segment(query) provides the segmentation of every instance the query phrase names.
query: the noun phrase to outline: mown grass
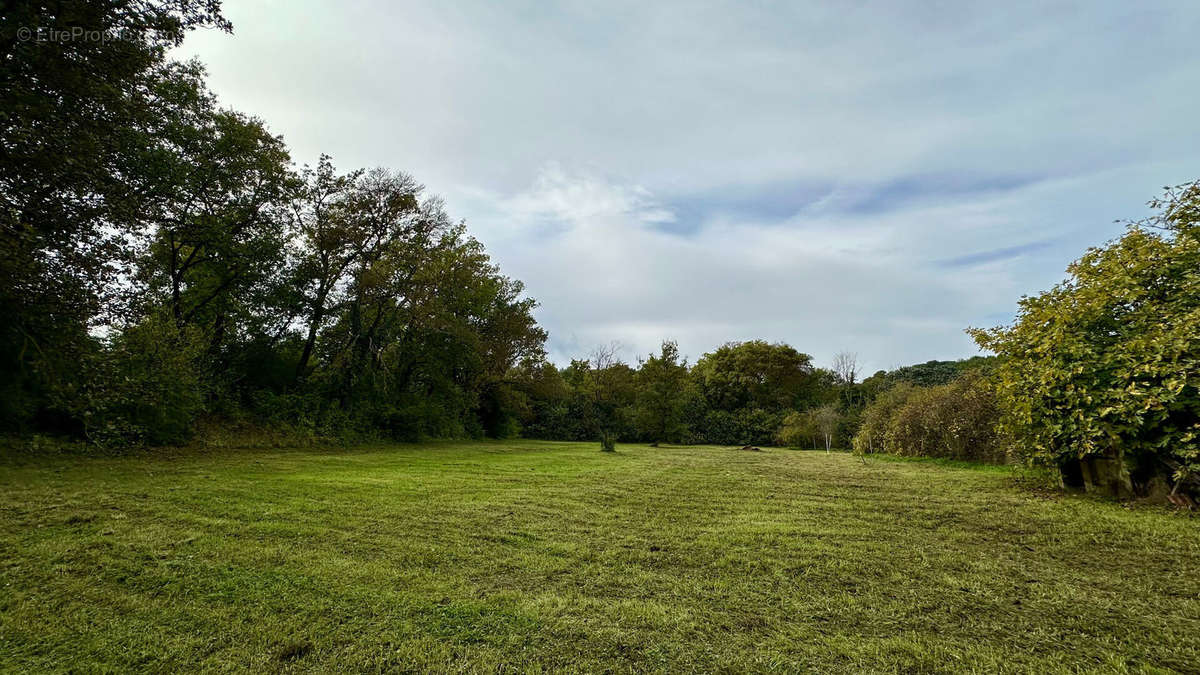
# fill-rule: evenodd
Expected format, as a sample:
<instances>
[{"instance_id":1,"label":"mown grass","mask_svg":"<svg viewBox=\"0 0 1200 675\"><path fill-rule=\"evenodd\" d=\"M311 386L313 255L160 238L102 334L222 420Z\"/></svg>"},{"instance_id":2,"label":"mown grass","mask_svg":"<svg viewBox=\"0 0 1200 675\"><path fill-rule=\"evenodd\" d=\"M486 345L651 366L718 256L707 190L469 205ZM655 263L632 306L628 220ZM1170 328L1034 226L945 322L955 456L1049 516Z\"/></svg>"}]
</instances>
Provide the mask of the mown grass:
<instances>
[{"instance_id":1,"label":"mown grass","mask_svg":"<svg viewBox=\"0 0 1200 675\"><path fill-rule=\"evenodd\" d=\"M95 459L8 460L0 466L0 669L11 671L242 670L327 671L988 671L1200 671L1200 518L1157 509L1042 495L1018 488L1007 473L917 462L861 461L846 454L777 450L755 453L708 447L620 447L617 454L599 453L595 444L519 443L434 444L339 451L306 450Z\"/></svg>"}]
</instances>

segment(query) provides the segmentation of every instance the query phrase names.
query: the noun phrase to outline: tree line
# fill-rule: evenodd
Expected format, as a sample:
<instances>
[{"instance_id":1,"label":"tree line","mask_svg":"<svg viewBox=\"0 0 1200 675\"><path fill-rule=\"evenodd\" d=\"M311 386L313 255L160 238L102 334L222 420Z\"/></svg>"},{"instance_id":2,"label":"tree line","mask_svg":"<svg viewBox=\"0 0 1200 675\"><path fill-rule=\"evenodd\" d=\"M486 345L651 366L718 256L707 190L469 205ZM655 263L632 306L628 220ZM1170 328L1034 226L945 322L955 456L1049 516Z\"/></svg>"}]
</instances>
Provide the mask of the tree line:
<instances>
[{"instance_id":1,"label":"tree line","mask_svg":"<svg viewBox=\"0 0 1200 675\"><path fill-rule=\"evenodd\" d=\"M598 440L610 450L618 440L767 444L778 442L782 426L824 445L849 443L856 413L868 399L851 358L834 371L814 367L809 356L789 346L755 341L724 345L688 366L673 341L631 366L610 346L560 369L545 359L545 338L521 283L502 274L479 243L412 176L385 168L340 171L326 155L313 167L295 167L285 143L260 120L221 106L207 86L200 63L171 61L168 54L194 28L231 29L212 0L81 2L48 3L17 2L2 16L4 45L0 175L3 248L0 260L0 422L8 432L61 434L104 446L186 443L202 424L256 425L319 438L529 437ZM21 27L72 35L77 27L97 39L22 40Z\"/></svg>"},{"instance_id":2,"label":"tree line","mask_svg":"<svg viewBox=\"0 0 1200 675\"><path fill-rule=\"evenodd\" d=\"M786 344L756 340L726 343L689 365L681 356L676 342L664 340L659 351L639 358L632 365L622 361L613 345L604 347L562 369L548 362L530 362L513 369L506 384L507 418L497 426L512 435L558 440L599 440L608 450L615 441L662 443L701 443L721 445L776 445L827 449L848 447L859 428L865 412L880 395L893 390L948 383L985 368L993 360L983 356L961 361L935 361L878 373L861 380L857 356L849 351L838 354L829 368L815 366L810 356Z\"/></svg>"},{"instance_id":3,"label":"tree line","mask_svg":"<svg viewBox=\"0 0 1200 675\"><path fill-rule=\"evenodd\" d=\"M215 1L152 2L15 2L3 15L0 185L3 238L0 259L0 419L8 431L60 432L102 445L183 443L204 417L278 424L318 434L381 434L397 437L476 435L490 432L485 414L508 370L521 360L542 358L545 336L520 283L501 274L479 242L409 175L385 169L338 171L327 156L314 167L295 168L284 143L255 118L221 107L206 86L201 65L171 61L167 54L194 28L231 29ZM18 32L29 27L47 30L81 27L102 39L37 40Z\"/></svg>"}]
</instances>

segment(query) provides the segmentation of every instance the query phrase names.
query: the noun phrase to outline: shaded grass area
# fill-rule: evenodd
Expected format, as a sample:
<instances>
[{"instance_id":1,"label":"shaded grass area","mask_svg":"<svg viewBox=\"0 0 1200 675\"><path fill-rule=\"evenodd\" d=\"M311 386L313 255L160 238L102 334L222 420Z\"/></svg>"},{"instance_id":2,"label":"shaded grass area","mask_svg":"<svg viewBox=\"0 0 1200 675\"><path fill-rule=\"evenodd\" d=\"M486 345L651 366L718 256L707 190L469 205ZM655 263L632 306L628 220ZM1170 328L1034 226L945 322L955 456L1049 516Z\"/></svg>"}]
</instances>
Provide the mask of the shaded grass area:
<instances>
[{"instance_id":1,"label":"shaded grass area","mask_svg":"<svg viewBox=\"0 0 1200 675\"><path fill-rule=\"evenodd\" d=\"M337 451L304 450L98 459L10 460L0 466L0 670L558 671L1035 671L1200 672L1200 518L1073 497L1048 497L1017 488L1003 471L782 450L750 453L716 447L620 447L617 454L598 453L596 445L521 441L504 443L444 443Z\"/></svg>"}]
</instances>

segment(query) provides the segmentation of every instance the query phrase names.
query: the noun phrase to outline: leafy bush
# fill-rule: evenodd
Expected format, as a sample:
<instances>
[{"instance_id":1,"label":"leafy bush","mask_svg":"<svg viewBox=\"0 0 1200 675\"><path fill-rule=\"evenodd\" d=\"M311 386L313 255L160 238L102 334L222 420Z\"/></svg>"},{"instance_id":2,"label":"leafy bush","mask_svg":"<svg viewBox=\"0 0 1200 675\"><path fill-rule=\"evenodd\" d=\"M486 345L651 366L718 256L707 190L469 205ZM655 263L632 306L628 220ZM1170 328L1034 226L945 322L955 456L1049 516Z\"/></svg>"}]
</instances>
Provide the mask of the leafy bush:
<instances>
[{"instance_id":1,"label":"leafy bush","mask_svg":"<svg viewBox=\"0 0 1200 675\"><path fill-rule=\"evenodd\" d=\"M738 437L734 444L769 445L773 443L783 418L783 413L769 411L758 408L751 408L738 411L735 416L738 432Z\"/></svg>"},{"instance_id":2,"label":"leafy bush","mask_svg":"<svg viewBox=\"0 0 1200 675\"><path fill-rule=\"evenodd\" d=\"M949 384L926 388L902 387L881 396L864 412L864 422L854 443L857 452L883 452L891 454L998 462L1005 461L1010 445L1006 436L997 429L1001 415L993 389L984 376L968 374Z\"/></svg>"},{"instance_id":3,"label":"leafy bush","mask_svg":"<svg viewBox=\"0 0 1200 675\"><path fill-rule=\"evenodd\" d=\"M881 393L863 411L858 433L854 436L853 445L855 452L862 454L880 452L887 452L887 441L886 437L888 425L895 412L905 404L917 388L906 382L902 382L894 387Z\"/></svg>"},{"instance_id":4,"label":"leafy bush","mask_svg":"<svg viewBox=\"0 0 1200 675\"><path fill-rule=\"evenodd\" d=\"M1169 467L1176 484L1200 473L1200 186L1200 181L1170 190L1164 198L1150 203L1161 212L1150 221L1132 224L1124 235L1103 247L1093 248L1068 268L1069 278L1045 293L1023 299L1014 325L972 332L978 343L1002 357L997 371L1003 403L1011 412L1005 424L1021 438L1031 460L1068 469L1079 460L1112 474L1097 481L1120 488L1130 482L1125 463L1133 464L1135 474L1152 475Z\"/></svg>"},{"instance_id":5,"label":"leafy bush","mask_svg":"<svg viewBox=\"0 0 1200 675\"><path fill-rule=\"evenodd\" d=\"M847 416L839 413L835 405L829 404L801 412L793 412L784 417L775 436L776 442L791 447L801 447L811 443L814 448L820 446L827 450L831 448L847 420Z\"/></svg>"},{"instance_id":6,"label":"leafy bush","mask_svg":"<svg viewBox=\"0 0 1200 675\"><path fill-rule=\"evenodd\" d=\"M168 317L155 314L140 324L129 327L115 337L109 347L90 356L82 367L90 371L87 383L68 404L83 425L85 437L100 445L126 445L137 444L166 445L184 443L191 435L194 421L204 410L205 390L199 373L205 345L196 331L181 329Z\"/></svg>"},{"instance_id":7,"label":"leafy bush","mask_svg":"<svg viewBox=\"0 0 1200 675\"><path fill-rule=\"evenodd\" d=\"M794 448L803 447L815 439L817 432L810 416L800 412L796 411L787 414L784 418L776 437L776 441L781 445Z\"/></svg>"}]
</instances>

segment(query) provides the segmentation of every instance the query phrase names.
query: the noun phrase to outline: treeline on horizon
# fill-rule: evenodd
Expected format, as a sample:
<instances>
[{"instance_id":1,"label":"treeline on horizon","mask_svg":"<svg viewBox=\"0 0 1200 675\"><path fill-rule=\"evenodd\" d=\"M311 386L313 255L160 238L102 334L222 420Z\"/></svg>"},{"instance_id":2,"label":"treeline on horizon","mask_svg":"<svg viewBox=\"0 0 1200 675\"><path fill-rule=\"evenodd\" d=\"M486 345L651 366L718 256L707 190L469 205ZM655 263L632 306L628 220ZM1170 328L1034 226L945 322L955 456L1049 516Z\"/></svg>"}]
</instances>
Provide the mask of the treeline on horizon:
<instances>
[{"instance_id":1,"label":"treeline on horizon","mask_svg":"<svg viewBox=\"0 0 1200 675\"><path fill-rule=\"evenodd\" d=\"M543 438L772 443L787 412L833 405L847 411L867 399L790 347L754 342L720 348L687 369L672 344L634 370L608 354L559 369L545 360L545 333L531 317L535 302L492 264L481 244L409 175L385 169L338 171L327 156L314 167L294 167L285 144L258 120L218 105L198 64L171 62L166 53L193 27L229 28L213 3L67 3L52 11L27 2L5 16L6 26L85 27L108 40L10 41L5 77L4 225L0 418L8 432L57 434L108 447L186 443L200 426L259 425L295 438L355 439L536 436ZM849 439L850 428L839 422L837 437Z\"/></svg>"},{"instance_id":2,"label":"treeline on horizon","mask_svg":"<svg viewBox=\"0 0 1200 675\"><path fill-rule=\"evenodd\" d=\"M279 424L328 436L369 435L403 438L483 435L478 412L492 403L508 370L521 361L542 359L545 332L535 323L521 284L501 274L478 241L409 175L385 169L337 171L327 156L314 167L295 168L284 143L255 118L221 107L206 86L200 64L172 62L166 54L194 27L230 29L216 2L18 3L4 13L7 52L3 67L3 253L0 262L3 363L0 367L0 416L7 431L59 433L104 446L186 443L202 418ZM17 27L85 28L106 39L20 40L13 36Z\"/></svg>"},{"instance_id":3,"label":"treeline on horizon","mask_svg":"<svg viewBox=\"0 0 1200 675\"><path fill-rule=\"evenodd\" d=\"M521 283L502 274L479 242L409 175L389 169L339 171L324 155L314 167L295 167L286 146L261 120L219 106L198 63L172 61L168 54L193 28L231 29L215 0L32 3L18 0L1 15L0 107L0 431L21 435L51 434L105 447L186 443L200 431L241 426L280 430L289 437L339 440L517 436L598 441L605 450L622 441L847 447L863 452L1038 463L1061 469L1066 480L1119 493L1168 491L1173 499L1200 486L1200 182L1176 186L1151 203L1157 214L1071 264L1067 280L1042 294L1022 299L1013 325L970 331L978 344L997 356L958 362L933 362L859 379L854 356L845 353L827 370L790 345L754 341L724 344L687 365L672 342L629 365L608 347L559 368L545 359L545 339ZM30 39L29 26L82 39Z\"/></svg>"},{"instance_id":4,"label":"treeline on horizon","mask_svg":"<svg viewBox=\"0 0 1200 675\"><path fill-rule=\"evenodd\" d=\"M599 440L607 448L617 441L630 442L847 448L858 430L863 410L881 394L898 386L924 388L955 382L965 375L986 370L992 357L977 357L960 361L935 361L877 373L861 381L856 354L839 353L831 368L815 367L810 356L786 344L753 340L727 343L689 364L681 358L676 342L664 341L659 352L638 358L633 365L621 360L614 346L603 347L561 369L550 363L526 364L514 369L506 394L508 415L495 427L500 437L522 436L551 440Z\"/></svg>"},{"instance_id":5,"label":"treeline on horizon","mask_svg":"<svg viewBox=\"0 0 1200 675\"><path fill-rule=\"evenodd\" d=\"M726 343L690 365L681 358L676 342L664 341L659 352L638 358L633 365L622 361L612 346L601 348L561 369L550 363L528 364L514 370L508 393L510 415L499 428L501 435L517 435L550 440L603 440L663 443L702 443L724 445L789 445L799 447L848 447L858 428L861 411L881 393L899 385L922 387L948 383L967 373L985 369L991 357L977 357L961 361L935 361L877 373L861 381L856 354L840 353L831 368L814 367L811 357L786 344L753 340Z\"/></svg>"},{"instance_id":6,"label":"treeline on horizon","mask_svg":"<svg viewBox=\"0 0 1200 675\"><path fill-rule=\"evenodd\" d=\"M502 275L478 242L414 178L388 169L338 171L324 155L315 167L294 167L286 146L262 121L220 106L206 86L201 65L170 61L167 52L195 28L230 29L215 2L129 3L18 3L3 17L8 50L4 68L3 244L0 299L0 422L6 432L55 434L107 447L188 443L200 425L257 424L298 436L341 439L511 436L521 431L550 438L645 437L643 411L630 412L634 371L620 364L575 363L561 372L545 361L545 339L520 282ZM688 439L769 442L784 412L830 398L807 356L785 347L770 347L761 366L775 379L748 395L726 388L714 400L689 398ZM105 39L21 40L16 29L32 26ZM722 350L698 364L712 391ZM642 382L659 362L651 358L636 379ZM672 425L661 438L684 439Z\"/></svg>"}]
</instances>

